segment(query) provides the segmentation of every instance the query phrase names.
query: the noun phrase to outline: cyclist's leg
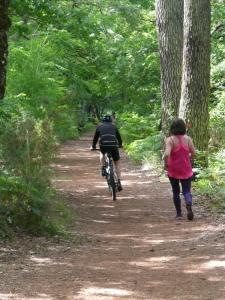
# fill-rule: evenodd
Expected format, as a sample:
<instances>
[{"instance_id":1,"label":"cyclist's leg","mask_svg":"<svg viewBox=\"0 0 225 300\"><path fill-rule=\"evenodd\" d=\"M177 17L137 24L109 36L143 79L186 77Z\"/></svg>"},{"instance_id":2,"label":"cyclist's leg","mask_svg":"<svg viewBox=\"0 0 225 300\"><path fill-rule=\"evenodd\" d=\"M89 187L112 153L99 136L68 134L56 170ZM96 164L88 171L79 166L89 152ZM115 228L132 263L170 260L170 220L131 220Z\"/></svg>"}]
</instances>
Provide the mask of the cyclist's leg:
<instances>
[{"instance_id":1,"label":"cyclist's leg","mask_svg":"<svg viewBox=\"0 0 225 300\"><path fill-rule=\"evenodd\" d=\"M117 179L121 180L119 179L121 179L121 175L120 160L120 156L118 148L115 148L110 151L113 159L114 164L117 177Z\"/></svg>"},{"instance_id":2,"label":"cyclist's leg","mask_svg":"<svg viewBox=\"0 0 225 300\"><path fill-rule=\"evenodd\" d=\"M106 175L105 166L105 160L106 150L102 147L100 147L100 157L101 171L101 175L104 176Z\"/></svg>"},{"instance_id":3,"label":"cyclist's leg","mask_svg":"<svg viewBox=\"0 0 225 300\"><path fill-rule=\"evenodd\" d=\"M120 160L116 161L114 161L115 169L118 181L119 180L121 179L121 167Z\"/></svg>"},{"instance_id":4,"label":"cyclist's leg","mask_svg":"<svg viewBox=\"0 0 225 300\"><path fill-rule=\"evenodd\" d=\"M104 166L105 164L105 153L100 152L100 162L101 166Z\"/></svg>"},{"instance_id":5,"label":"cyclist's leg","mask_svg":"<svg viewBox=\"0 0 225 300\"><path fill-rule=\"evenodd\" d=\"M120 156L118 148L117 148L112 151L112 157L114 162L116 174L117 176L118 187L118 191L122 191L123 187L122 189L121 178L121 171Z\"/></svg>"}]
</instances>

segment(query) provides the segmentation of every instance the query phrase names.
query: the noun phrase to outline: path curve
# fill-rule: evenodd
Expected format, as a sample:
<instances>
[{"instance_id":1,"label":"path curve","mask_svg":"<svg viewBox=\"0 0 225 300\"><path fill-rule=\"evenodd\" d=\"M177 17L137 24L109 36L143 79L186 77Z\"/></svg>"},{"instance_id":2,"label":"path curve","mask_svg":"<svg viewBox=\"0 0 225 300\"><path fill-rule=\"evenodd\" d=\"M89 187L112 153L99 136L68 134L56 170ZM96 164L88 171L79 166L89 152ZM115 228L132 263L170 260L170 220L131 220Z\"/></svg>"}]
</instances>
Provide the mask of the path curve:
<instances>
[{"instance_id":1,"label":"path curve","mask_svg":"<svg viewBox=\"0 0 225 300\"><path fill-rule=\"evenodd\" d=\"M170 188L168 182L161 182L159 176L152 171L142 171L131 163L123 152L122 157L122 173L124 190L118 195L118 199L115 203L110 198L104 181L99 174L99 162L98 153L90 152L89 148L91 137L87 135L77 141L70 141L62 147L57 163L55 164L56 176L54 184L61 193L67 196L69 208L77 216L70 230L80 238L74 242L60 241L56 243L44 238L25 238L17 244L12 247L1 245L0 252L0 300L14 299L19 300L74 300L121 300L126 299L145 300L225 300L225 257L224 248L225 244L224 227L212 222L209 217L203 217L195 211L195 220L191 222L184 219L178 222L174 218L174 209L172 204Z\"/></svg>"}]
</instances>

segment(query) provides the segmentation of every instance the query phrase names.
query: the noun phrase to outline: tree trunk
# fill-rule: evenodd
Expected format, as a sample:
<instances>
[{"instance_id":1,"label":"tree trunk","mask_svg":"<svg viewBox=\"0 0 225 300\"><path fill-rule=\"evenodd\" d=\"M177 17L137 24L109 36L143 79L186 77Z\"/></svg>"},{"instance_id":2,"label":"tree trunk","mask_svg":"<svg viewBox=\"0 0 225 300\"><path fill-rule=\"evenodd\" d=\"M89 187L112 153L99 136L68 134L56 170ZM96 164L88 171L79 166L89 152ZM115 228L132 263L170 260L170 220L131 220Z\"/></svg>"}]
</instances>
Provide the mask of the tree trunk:
<instances>
[{"instance_id":1,"label":"tree trunk","mask_svg":"<svg viewBox=\"0 0 225 300\"><path fill-rule=\"evenodd\" d=\"M183 40L183 0L156 0L156 12L158 32L161 68L161 82L162 104L162 113L161 128L164 135L167 135L170 120L178 116L179 102L180 102L181 92L182 64Z\"/></svg>"},{"instance_id":2,"label":"tree trunk","mask_svg":"<svg viewBox=\"0 0 225 300\"><path fill-rule=\"evenodd\" d=\"M10 26L10 21L8 15L9 0L0 0L0 99L1 101L4 97L6 84L6 70L8 51L8 43L7 32Z\"/></svg>"},{"instance_id":3,"label":"tree trunk","mask_svg":"<svg viewBox=\"0 0 225 300\"><path fill-rule=\"evenodd\" d=\"M183 62L183 67L182 90L179 112L179 116L185 120L189 125L189 133L193 138L196 148L200 150L207 150L209 137L208 128L209 115L208 106L208 102L210 82L210 15L211 11L210 6L210 0L185 0L184 11L184 39Z\"/></svg>"}]
</instances>

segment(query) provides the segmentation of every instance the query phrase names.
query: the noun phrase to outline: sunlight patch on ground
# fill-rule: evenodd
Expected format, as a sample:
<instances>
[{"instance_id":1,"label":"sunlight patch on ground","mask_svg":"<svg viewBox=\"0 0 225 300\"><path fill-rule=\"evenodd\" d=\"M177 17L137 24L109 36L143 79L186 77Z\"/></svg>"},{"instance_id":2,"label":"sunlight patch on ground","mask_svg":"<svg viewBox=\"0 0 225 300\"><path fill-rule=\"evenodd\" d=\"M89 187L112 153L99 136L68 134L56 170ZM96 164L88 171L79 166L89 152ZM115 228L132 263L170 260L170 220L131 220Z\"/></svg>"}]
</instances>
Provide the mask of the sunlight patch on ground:
<instances>
[{"instance_id":1,"label":"sunlight patch on ground","mask_svg":"<svg viewBox=\"0 0 225 300\"><path fill-rule=\"evenodd\" d=\"M154 181L148 180L150 181L145 181L139 182L136 184L141 185L146 184L150 184Z\"/></svg>"},{"instance_id":2,"label":"sunlight patch on ground","mask_svg":"<svg viewBox=\"0 0 225 300\"><path fill-rule=\"evenodd\" d=\"M11 249L2 247L1 246L0 251L5 252L17 252L17 250L10 248Z\"/></svg>"},{"instance_id":3,"label":"sunlight patch on ground","mask_svg":"<svg viewBox=\"0 0 225 300\"><path fill-rule=\"evenodd\" d=\"M102 184L104 185L95 185L96 188L107 188L106 184Z\"/></svg>"},{"instance_id":4,"label":"sunlight patch on ground","mask_svg":"<svg viewBox=\"0 0 225 300\"><path fill-rule=\"evenodd\" d=\"M56 265L63 265L70 266L70 267L74 265L66 263L55 262L49 258L44 258L32 256L31 255L30 260L35 263L39 266L43 266Z\"/></svg>"},{"instance_id":5,"label":"sunlight patch on ground","mask_svg":"<svg viewBox=\"0 0 225 300\"><path fill-rule=\"evenodd\" d=\"M70 182L74 180L69 179L57 179L55 180L51 180L54 182Z\"/></svg>"},{"instance_id":6,"label":"sunlight patch on ground","mask_svg":"<svg viewBox=\"0 0 225 300\"><path fill-rule=\"evenodd\" d=\"M34 262L39 264L40 265L47 265L52 264L52 260L49 258L43 258L35 257L31 257L30 260Z\"/></svg>"},{"instance_id":7,"label":"sunlight patch on ground","mask_svg":"<svg viewBox=\"0 0 225 300\"><path fill-rule=\"evenodd\" d=\"M53 300L55 299L45 294L40 294L36 297L29 297L21 296L17 294L1 294L0 292L0 300Z\"/></svg>"},{"instance_id":8,"label":"sunlight patch on ground","mask_svg":"<svg viewBox=\"0 0 225 300\"><path fill-rule=\"evenodd\" d=\"M215 282L220 282L225 281L225 278L224 278L220 276L212 276L208 278L208 281Z\"/></svg>"},{"instance_id":9,"label":"sunlight patch on ground","mask_svg":"<svg viewBox=\"0 0 225 300\"><path fill-rule=\"evenodd\" d=\"M109 217L117 217L115 214L103 213L102 216Z\"/></svg>"},{"instance_id":10,"label":"sunlight patch on ground","mask_svg":"<svg viewBox=\"0 0 225 300\"><path fill-rule=\"evenodd\" d=\"M105 270L105 268L103 267L98 266L94 266L90 267L89 265L89 268L93 270Z\"/></svg>"},{"instance_id":11,"label":"sunlight patch on ground","mask_svg":"<svg viewBox=\"0 0 225 300\"><path fill-rule=\"evenodd\" d=\"M77 155L77 153L75 152L67 152L65 153L60 155L60 157L66 157L70 155Z\"/></svg>"},{"instance_id":12,"label":"sunlight patch on ground","mask_svg":"<svg viewBox=\"0 0 225 300\"><path fill-rule=\"evenodd\" d=\"M133 186L137 185L137 181L135 180L128 180L130 181L126 180L123 180L122 182L123 186L130 186L135 187Z\"/></svg>"},{"instance_id":13,"label":"sunlight patch on ground","mask_svg":"<svg viewBox=\"0 0 225 300\"><path fill-rule=\"evenodd\" d=\"M149 195L143 194L139 194L138 199L148 199L151 197Z\"/></svg>"},{"instance_id":14,"label":"sunlight patch on ground","mask_svg":"<svg viewBox=\"0 0 225 300\"><path fill-rule=\"evenodd\" d=\"M103 208L114 208L114 206L110 205L96 205L96 207ZM105 196L93 196L96 197L101 197L105 198Z\"/></svg>"},{"instance_id":15,"label":"sunlight patch on ground","mask_svg":"<svg viewBox=\"0 0 225 300\"><path fill-rule=\"evenodd\" d=\"M225 260L209 260L211 261L202 264L201 267L201 268L206 269L224 268L225 270Z\"/></svg>"},{"instance_id":16,"label":"sunlight patch on ground","mask_svg":"<svg viewBox=\"0 0 225 300\"><path fill-rule=\"evenodd\" d=\"M124 200L135 199L134 196L119 196L119 200Z\"/></svg>"},{"instance_id":17,"label":"sunlight patch on ground","mask_svg":"<svg viewBox=\"0 0 225 300\"><path fill-rule=\"evenodd\" d=\"M159 245L164 243L173 242L179 242L183 240L181 239L167 238L163 239L161 238L157 238L157 236L154 240L154 237L150 237L152 238L133 238L133 240L139 243L146 244L155 245ZM155 234L154 236L156 236ZM161 236L160 234L159 236Z\"/></svg>"},{"instance_id":18,"label":"sunlight patch on ground","mask_svg":"<svg viewBox=\"0 0 225 300\"><path fill-rule=\"evenodd\" d=\"M68 166L59 164L55 164L54 167L56 167L56 168L64 170L65 169L70 169L71 167L72 166Z\"/></svg>"},{"instance_id":19,"label":"sunlight patch on ground","mask_svg":"<svg viewBox=\"0 0 225 300\"><path fill-rule=\"evenodd\" d=\"M224 229L223 227L217 226L211 226L211 225L206 227L206 225L204 224L200 226L190 227L189 226L188 231L195 232L195 231L198 232L198 231L202 233L202 235L213 233ZM187 230L187 228L184 228L179 230L182 231L186 232Z\"/></svg>"},{"instance_id":20,"label":"sunlight patch on ground","mask_svg":"<svg viewBox=\"0 0 225 300\"><path fill-rule=\"evenodd\" d=\"M183 273L186 274L199 274L204 273L199 269L193 269L191 270L184 270Z\"/></svg>"},{"instance_id":21,"label":"sunlight patch on ground","mask_svg":"<svg viewBox=\"0 0 225 300\"><path fill-rule=\"evenodd\" d=\"M169 262L174 261L179 257L176 256L164 256L160 257L154 257L146 259L142 261L136 261L128 263L131 265L142 267L159 268L164 268L165 264Z\"/></svg>"},{"instance_id":22,"label":"sunlight patch on ground","mask_svg":"<svg viewBox=\"0 0 225 300\"><path fill-rule=\"evenodd\" d=\"M131 296L132 294L132 292L126 290L114 288L106 288L94 287L90 287L88 288L84 288L80 293L80 295L87 296L87 297L91 297L98 296L98 297L105 296L111 296L115 297L126 296ZM86 298L89 299L94 299L92 298ZM98 299L97 297L96 299Z\"/></svg>"},{"instance_id":23,"label":"sunlight patch on ground","mask_svg":"<svg viewBox=\"0 0 225 300\"><path fill-rule=\"evenodd\" d=\"M157 240L142 240L146 243L149 243L154 245L158 245L167 242L165 240L161 239Z\"/></svg>"},{"instance_id":24,"label":"sunlight patch on ground","mask_svg":"<svg viewBox=\"0 0 225 300\"><path fill-rule=\"evenodd\" d=\"M109 224L110 222L109 221L97 220L92 220L92 222L96 223L100 223Z\"/></svg>"},{"instance_id":25,"label":"sunlight patch on ground","mask_svg":"<svg viewBox=\"0 0 225 300\"><path fill-rule=\"evenodd\" d=\"M104 238L114 238L119 239L130 238L134 237L134 235L126 234L109 234L105 233L107 234L96 234L96 236Z\"/></svg>"},{"instance_id":26,"label":"sunlight patch on ground","mask_svg":"<svg viewBox=\"0 0 225 300\"><path fill-rule=\"evenodd\" d=\"M81 189L76 189L77 194L78 193L87 192L89 190L85 188L79 188Z\"/></svg>"}]
</instances>

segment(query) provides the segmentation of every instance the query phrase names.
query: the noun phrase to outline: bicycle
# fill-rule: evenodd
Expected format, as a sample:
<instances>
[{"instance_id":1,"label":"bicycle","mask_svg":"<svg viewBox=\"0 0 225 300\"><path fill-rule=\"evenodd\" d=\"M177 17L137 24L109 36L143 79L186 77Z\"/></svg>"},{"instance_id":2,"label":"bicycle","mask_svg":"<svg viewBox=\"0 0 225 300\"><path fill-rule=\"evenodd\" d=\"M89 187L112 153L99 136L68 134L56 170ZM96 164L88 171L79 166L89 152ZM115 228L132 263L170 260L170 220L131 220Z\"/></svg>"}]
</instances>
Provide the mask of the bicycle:
<instances>
[{"instance_id":1,"label":"bicycle","mask_svg":"<svg viewBox=\"0 0 225 300\"><path fill-rule=\"evenodd\" d=\"M109 191L112 197L112 200L115 201L116 201L116 194L118 191L118 183L117 176L114 170L114 168L112 156L110 152L107 152L105 155L105 176ZM99 149L93 149L99 151L101 150Z\"/></svg>"}]
</instances>

